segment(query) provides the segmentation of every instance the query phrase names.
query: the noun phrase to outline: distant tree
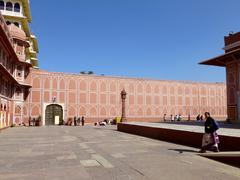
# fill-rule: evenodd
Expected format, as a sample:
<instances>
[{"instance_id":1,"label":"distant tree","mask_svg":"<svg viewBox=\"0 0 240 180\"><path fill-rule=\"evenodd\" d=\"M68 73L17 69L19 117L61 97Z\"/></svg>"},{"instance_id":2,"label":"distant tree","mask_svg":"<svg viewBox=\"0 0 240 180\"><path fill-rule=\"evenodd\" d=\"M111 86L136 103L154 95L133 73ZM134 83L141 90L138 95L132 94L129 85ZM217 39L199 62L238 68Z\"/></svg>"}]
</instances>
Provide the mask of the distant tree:
<instances>
[{"instance_id":1,"label":"distant tree","mask_svg":"<svg viewBox=\"0 0 240 180\"><path fill-rule=\"evenodd\" d=\"M92 71L81 71L80 74L84 74L93 75L95 73Z\"/></svg>"}]
</instances>

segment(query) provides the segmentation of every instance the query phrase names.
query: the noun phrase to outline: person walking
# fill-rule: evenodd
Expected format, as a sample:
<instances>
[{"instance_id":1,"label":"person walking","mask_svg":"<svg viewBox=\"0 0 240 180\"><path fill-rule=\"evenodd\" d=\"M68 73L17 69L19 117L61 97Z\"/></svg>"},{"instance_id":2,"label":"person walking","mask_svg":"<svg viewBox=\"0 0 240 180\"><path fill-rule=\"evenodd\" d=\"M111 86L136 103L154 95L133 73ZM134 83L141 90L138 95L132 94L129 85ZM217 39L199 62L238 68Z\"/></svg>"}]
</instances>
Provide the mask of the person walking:
<instances>
[{"instance_id":1,"label":"person walking","mask_svg":"<svg viewBox=\"0 0 240 180\"><path fill-rule=\"evenodd\" d=\"M84 126L85 120L84 116L83 115L81 120L82 126Z\"/></svg>"},{"instance_id":2,"label":"person walking","mask_svg":"<svg viewBox=\"0 0 240 180\"><path fill-rule=\"evenodd\" d=\"M219 152L218 143L219 145L219 138L217 132L216 132L219 128L219 126L217 122L211 117L209 112L205 112L205 124L204 122L205 132L203 136L202 143L201 151L200 149L199 153L204 153L208 150L215 152Z\"/></svg>"},{"instance_id":3,"label":"person walking","mask_svg":"<svg viewBox=\"0 0 240 180\"><path fill-rule=\"evenodd\" d=\"M77 126L80 126L81 120L80 116L79 118L78 116L77 122Z\"/></svg>"}]
</instances>

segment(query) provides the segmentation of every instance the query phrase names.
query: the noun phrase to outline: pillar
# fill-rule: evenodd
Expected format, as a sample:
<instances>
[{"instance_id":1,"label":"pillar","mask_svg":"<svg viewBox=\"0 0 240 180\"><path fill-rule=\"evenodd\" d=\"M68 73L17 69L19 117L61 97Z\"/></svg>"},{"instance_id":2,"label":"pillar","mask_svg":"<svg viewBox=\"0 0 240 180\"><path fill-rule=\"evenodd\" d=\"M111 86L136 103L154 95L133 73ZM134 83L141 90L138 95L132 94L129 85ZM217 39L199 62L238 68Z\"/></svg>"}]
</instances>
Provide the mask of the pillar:
<instances>
[{"instance_id":1,"label":"pillar","mask_svg":"<svg viewBox=\"0 0 240 180\"><path fill-rule=\"evenodd\" d=\"M126 96L127 94L125 90L123 89L121 92L122 106L122 111L121 122L126 122L127 121L126 114L126 108L125 104L126 100Z\"/></svg>"}]
</instances>

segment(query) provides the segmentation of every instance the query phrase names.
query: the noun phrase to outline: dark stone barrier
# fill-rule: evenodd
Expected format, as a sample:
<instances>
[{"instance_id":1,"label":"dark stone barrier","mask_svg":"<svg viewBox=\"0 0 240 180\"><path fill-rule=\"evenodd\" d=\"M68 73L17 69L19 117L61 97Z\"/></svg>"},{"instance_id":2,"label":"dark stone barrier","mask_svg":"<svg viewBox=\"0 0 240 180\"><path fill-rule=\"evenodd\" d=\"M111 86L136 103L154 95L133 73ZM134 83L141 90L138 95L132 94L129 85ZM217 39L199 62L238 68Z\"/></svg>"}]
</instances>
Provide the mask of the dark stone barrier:
<instances>
[{"instance_id":1,"label":"dark stone barrier","mask_svg":"<svg viewBox=\"0 0 240 180\"><path fill-rule=\"evenodd\" d=\"M170 129L155 127L151 127L132 124L119 123L117 127L118 131L124 132L126 133L138 135L146 137L160 140L169 142L183 145L198 148L202 147L201 146L203 133L194 132L178 130L176 129ZM227 136L223 135L219 135L220 141L219 147L220 151L240 151L240 137Z\"/></svg>"}]
</instances>

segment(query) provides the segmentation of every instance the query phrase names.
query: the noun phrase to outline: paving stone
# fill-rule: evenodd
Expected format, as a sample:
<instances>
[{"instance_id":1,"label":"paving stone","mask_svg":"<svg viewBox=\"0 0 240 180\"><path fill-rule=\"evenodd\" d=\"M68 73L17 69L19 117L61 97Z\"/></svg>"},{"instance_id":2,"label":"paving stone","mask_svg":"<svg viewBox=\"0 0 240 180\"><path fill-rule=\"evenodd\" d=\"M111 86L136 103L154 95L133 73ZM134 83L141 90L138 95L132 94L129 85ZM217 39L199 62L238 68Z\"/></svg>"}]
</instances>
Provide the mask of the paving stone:
<instances>
[{"instance_id":1,"label":"paving stone","mask_svg":"<svg viewBox=\"0 0 240 180\"><path fill-rule=\"evenodd\" d=\"M106 168L113 168L114 167L110 162L100 155L96 154L93 154L92 157L93 159L97 160L100 164Z\"/></svg>"},{"instance_id":2,"label":"paving stone","mask_svg":"<svg viewBox=\"0 0 240 180\"><path fill-rule=\"evenodd\" d=\"M99 161L93 160L82 160L80 161L81 165L83 165L85 167L92 167L99 166L101 165L97 162Z\"/></svg>"},{"instance_id":3,"label":"paving stone","mask_svg":"<svg viewBox=\"0 0 240 180\"><path fill-rule=\"evenodd\" d=\"M111 154L111 156L113 156L115 158L125 158L126 156L124 154L120 153L114 153L116 154Z\"/></svg>"},{"instance_id":4,"label":"paving stone","mask_svg":"<svg viewBox=\"0 0 240 180\"><path fill-rule=\"evenodd\" d=\"M59 156L58 155L57 160L61 161L62 160L76 160L77 158L77 156L73 154L64 156Z\"/></svg>"}]
</instances>

